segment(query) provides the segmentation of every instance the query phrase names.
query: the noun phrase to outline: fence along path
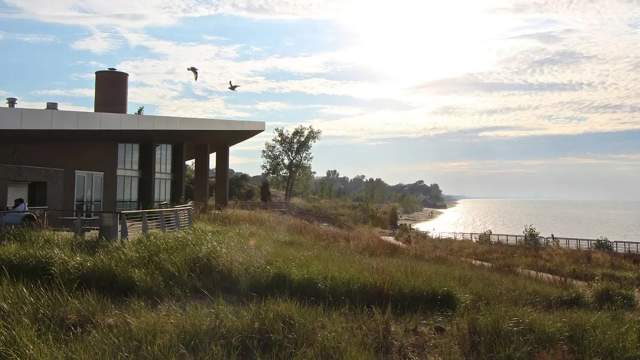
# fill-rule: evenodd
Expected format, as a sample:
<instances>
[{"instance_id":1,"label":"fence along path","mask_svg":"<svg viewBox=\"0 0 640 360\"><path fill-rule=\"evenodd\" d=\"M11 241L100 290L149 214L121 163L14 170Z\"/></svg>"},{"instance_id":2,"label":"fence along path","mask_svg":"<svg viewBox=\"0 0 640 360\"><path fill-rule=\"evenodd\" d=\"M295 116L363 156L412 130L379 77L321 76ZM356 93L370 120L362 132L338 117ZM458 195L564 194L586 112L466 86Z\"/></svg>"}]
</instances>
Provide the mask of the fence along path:
<instances>
[{"instance_id":1,"label":"fence along path","mask_svg":"<svg viewBox=\"0 0 640 360\"><path fill-rule=\"evenodd\" d=\"M425 232L433 238L440 239L468 240L476 242L480 240L480 236L489 236L492 243L500 243L510 245L524 245L524 235L502 234L465 233L463 232L443 232L435 233ZM587 250L594 249L597 242L602 242L603 240L579 238L557 237L538 237L541 246L557 246L568 249ZM604 240L610 244L613 251L620 253L629 253L640 254L640 242L624 241L614 241Z\"/></svg>"}]
</instances>

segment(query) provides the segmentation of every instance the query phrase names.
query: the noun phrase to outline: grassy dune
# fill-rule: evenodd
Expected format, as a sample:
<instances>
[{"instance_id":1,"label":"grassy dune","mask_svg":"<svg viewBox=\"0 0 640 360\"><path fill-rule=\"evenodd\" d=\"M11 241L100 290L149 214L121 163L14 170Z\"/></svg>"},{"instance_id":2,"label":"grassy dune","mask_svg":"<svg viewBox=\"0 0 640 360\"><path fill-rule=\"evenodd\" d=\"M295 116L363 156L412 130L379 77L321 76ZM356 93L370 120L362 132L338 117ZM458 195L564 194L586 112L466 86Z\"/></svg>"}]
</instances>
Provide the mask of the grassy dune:
<instances>
[{"instance_id":1,"label":"grassy dune","mask_svg":"<svg viewBox=\"0 0 640 360\"><path fill-rule=\"evenodd\" d=\"M601 251L578 251L552 247L532 249L521 246L513 246L501 244L482 244L465 241L447 240L443 241L429 238L425 236L414 233L412 241L416 247L415 251L432 257L443 256L452 256L469 258L489 262L498 268L505 270L511 270L517 268L525 268L588 282L608 282L624 288L631 289L640 287L640 256L633 254L619 254Z\"/></svg>"},{"instance_id":2,"label":"grassy dune","mask_svg":"<svg viewBox=\"0 0 640 360\"><path fill-rule=\"evenodd\" d=\"M483 269L438 255L437 244L405 250L380 241L374 231L366 227L344 230L311 224L291 217L262 212L230 211L201 218L192 230L180 233L160 234L124 243L108 243L77 239L53 232L16 232L3 234L0 246L0 359L85 358L197 359L212 358L452 358L640 358L640 317L623 306L601 306L615 303L616 294L601 299L568 287L559 287L497 270Z\"/></svg>"}]
</instances>

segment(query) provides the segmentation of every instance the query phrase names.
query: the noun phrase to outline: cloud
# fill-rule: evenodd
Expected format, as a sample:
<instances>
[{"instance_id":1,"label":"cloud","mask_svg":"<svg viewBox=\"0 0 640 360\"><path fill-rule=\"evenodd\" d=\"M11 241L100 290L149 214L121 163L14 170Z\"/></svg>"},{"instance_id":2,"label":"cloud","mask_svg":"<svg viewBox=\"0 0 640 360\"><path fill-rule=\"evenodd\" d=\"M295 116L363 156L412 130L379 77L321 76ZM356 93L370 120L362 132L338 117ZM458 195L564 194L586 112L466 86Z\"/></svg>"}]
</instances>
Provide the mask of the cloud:
<instances>
[{"instance_id":1,"label":"cloud","mask_svg":"<svg viewBox=\"0 0 640 360\"><path fill-rule=\"evenodd\" d=\"M229 107L222 98L210 98L208 99L175 99L157 104L157 113L160 115L204 118L242 118L248 116L248 113Z\"/></svg>"},{"instance_id":2,"label":"cloud","mask_svg":"<svg viewBox=\"0 0 640 360\"><path fill-rule=\"evenodd\" d=\"M91 35L87 37L73 42L71 45L72 48L78 50L87 50L97 54L102 54L112 50L118 48L120 41L116 39L113 35L106 32L94 31Z\"/></svg>"},{"instance_id":3,"label":"cloud","mask_svg":"<svg viewBox=\"0 0 640 360\"><path fill-rule=\"evenodd\" d=\"M32 91L32 94L42 96L48 96L71 97L93 97L95 93L94 88L78 88L76 89L58 89L40 90Z\"/></svg>"},{"instance_id":4,"label":"cloud","mask_svg":"<svg viewBox=\"0 0 640 360\"><path fill-rule=\"evenodd\" d=\"M551 92L580 91L585 89L589 84L582 82L547 82L525 81L518 82L504 81L494 81L486 80L474 75L468 75L462 77L437 80L427 82L417 86L417 90L433 94L485 93L516 92L525 92L529 93L536 92Z\"/></svg>"},{"instance_id":5,"label":"cloud","mask_svg":"<svg viewBox=\"0 0 640 360\"><path fill-rule=\"evenodd\" d=\"M516 174L540 174L545 172L550 167L579 167L583 168L592 166L603 167L603 166L620 170L628 170L634 167L640 166L640 154L636 153L631 153L627 154L612 154L577 156L568 156L553 158L548 158L509 160L484 160L462 161L442 161L430 162L426 164L419 164L401 165L396 167L413 172L426 171L438 173L478 174L505 174L509 173Z\"/></svg>"},{"instance_id":6,"label":"cloud","mask_svg":"<svg viewBox=\"0 0 640 360\"><path fill-rule=\"evenodd\" d=\"M102 0L72 0L60 1L38 0L6 0L5 2L12 10L2 14L6 17L19 18L25 18L54 23L73 25L80 25L89 27L110 26L121 28L136 29L152 26L166 26L175 24L183 18L205 16L217 14L226 14L256 18L278 18L282 19L303 18L315 18L330 17L338 12L344 2L336 0L270 0L248 1L222 0L150 0L142 2L123 0L114 0L106 2Z\"/></svg>"},{"instance_id":7,"label":"cloud","mask_svg":"<svg viewBox=\"0 0 640 360\"><path fill-rule=\"evenodd\" d=\"M0 31L0 40L12 40L25 42L30 43L49 43L57 41L56 37L50 34L26 33L11 33Z\"/></svg>"},{"instance_id":8,"label":"cloud","mask_svg":"<svg viewBox=\"0 0 640 360\"><path fill-rule=\"evenodd\" d=\"M287 104L288 103L274 101L271 101L267 102L259 102L252 106L255 109L261 111L274 111L283 110L291 108L291 105Z\"/></svg>"}]
</instances>

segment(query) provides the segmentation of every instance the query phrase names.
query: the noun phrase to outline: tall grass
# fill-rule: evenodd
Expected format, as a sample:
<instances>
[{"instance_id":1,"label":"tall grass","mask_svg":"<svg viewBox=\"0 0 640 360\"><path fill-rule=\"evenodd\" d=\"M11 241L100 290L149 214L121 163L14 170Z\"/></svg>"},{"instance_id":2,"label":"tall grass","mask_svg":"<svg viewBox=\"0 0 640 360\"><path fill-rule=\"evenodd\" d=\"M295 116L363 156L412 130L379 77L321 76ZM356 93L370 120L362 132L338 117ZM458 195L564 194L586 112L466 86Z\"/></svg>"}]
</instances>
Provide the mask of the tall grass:
<instances>
[{"instance_id":1,"label":"tall grass","mask_svg":"<svg viewBox=\"0 0 640 360\"><path fill-rule=\"evenodd\" d=\"M572 288L553 285L491 269L480 269L433 253L428 255L423 248L404 250L381 241L373 230L362 226L344 230L265 212L230 211L202 217L191 231L152 235L127 242L111 243L78 239L58 233L36 231L8 233L0 240L0 359L79 358L178 358L183 359L230 358L472 358L618 358L637 356L639 319L628 306L606 306L628 292L602 291L603 304Z\"/></svg>"},{"instance_id":2,"label":"tall grass","mask_svg":"<svg viewBox=\"0 0 640 360\"><path fill-rule=\"evenodd\" d=\"M413 239L414 251L421 256L434 257L462 257L471 258L492 263L495 267L508 270L518 268L524 268L544 272L588 282L601 281L611 282L626 288L640 287L640 257L629 254L618 254L600 251L582 251L550 247L532 249L527 247L498 244L486 244L457 240L441 240L431 239L426 236L420 236L420 239Z\"/></svg>"}]
</instances>

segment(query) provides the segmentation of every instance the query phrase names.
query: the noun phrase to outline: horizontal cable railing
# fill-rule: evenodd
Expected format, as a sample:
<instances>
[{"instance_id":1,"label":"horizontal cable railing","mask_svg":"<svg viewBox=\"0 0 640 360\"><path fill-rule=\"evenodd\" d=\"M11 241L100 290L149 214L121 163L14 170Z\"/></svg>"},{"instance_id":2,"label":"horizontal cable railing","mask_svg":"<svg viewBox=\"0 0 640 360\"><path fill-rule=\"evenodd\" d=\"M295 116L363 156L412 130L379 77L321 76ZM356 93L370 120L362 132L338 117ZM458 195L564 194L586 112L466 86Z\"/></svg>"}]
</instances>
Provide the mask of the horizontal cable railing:
<instances>
[{"instance_id":1,"label":"horizontal cable railing","mask_svg":"<svg viewBox=\"0 0 640 360\"><path fill-rule=\"evenodd\" d=\"M538 244L541 246L555 246L563 248L581 250L605 249L621 253L633 253L640 254L640 242L624 241L612 241L604 239L592 239L580 238L558 237L538 237ZM424 232L433 238L440 239L467 240L477 242L484 238L488 240L492 243L499 243L509 245L525 245L525 236L509 234L452 232Z\"/></svg>"},{"instance_id":2,"label":"horizontal cable railing","mask_svg":"<svg viewBox=\"0 0 640 360\"><path fill-rule=\"evenodd\" d=\"M130 210L120 212L119 223L120 221L120 238L127 239L140 234L145 235L153 231L160 231L164 232L178 230L191 227L193 223L193 206L178 206L178 207L158 209L142 210Z\"/></svg>"}]
</instances>

